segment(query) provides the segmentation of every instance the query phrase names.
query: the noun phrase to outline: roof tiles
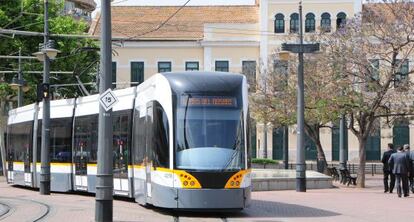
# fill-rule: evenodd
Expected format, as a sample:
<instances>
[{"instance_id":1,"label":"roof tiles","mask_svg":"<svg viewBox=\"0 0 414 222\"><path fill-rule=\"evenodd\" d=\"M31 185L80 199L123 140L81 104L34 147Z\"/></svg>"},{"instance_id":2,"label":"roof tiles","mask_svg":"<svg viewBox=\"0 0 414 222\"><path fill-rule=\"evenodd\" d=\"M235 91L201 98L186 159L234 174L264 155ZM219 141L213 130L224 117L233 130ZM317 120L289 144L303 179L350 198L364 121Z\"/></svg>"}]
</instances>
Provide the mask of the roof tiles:
<instances>
[{"instance_id":1,"label":"roof tiles","mask_svg":"<svg viewBox=\"0 0 414 222\"><path fill-rule=\"evenodd\" d=\"M116 6L112 8L112 36L117 37L125 37L134 40L201 40L204 36L204 24L211 23L240 23L244 24L251 23L258 23L259 15L259 10L258 6L188 6L183 8L164 25L160 25L177 11L181 7L169 6ZM100 15L97 20L92 24L90 32L93 35L100 35Z\"/></svg>"}]
</instances>

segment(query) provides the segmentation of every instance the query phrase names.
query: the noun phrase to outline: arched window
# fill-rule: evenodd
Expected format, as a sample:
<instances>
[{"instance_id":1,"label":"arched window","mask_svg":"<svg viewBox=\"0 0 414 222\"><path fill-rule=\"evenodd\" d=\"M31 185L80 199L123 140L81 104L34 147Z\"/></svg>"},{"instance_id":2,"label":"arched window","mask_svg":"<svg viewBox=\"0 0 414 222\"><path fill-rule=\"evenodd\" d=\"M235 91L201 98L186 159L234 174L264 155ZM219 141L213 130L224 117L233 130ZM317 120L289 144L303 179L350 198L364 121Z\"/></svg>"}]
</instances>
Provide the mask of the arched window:
<instances>
[{"instance_id":1,"label":"arched window","mask_svg":"<svg viewBox=\"0 0 414 222\"><path fill-rule=\"evenodd\" d=\"M324 32L330 32L331 30L331 15L328 13L323 13L321 16L321 30Z\"/></svg>"},{"instance_id":2,"label":"arched window","mask_svg":"<svg viewBox=\"0 0 414 222\"><path fill-rule=\"evenodd\" d=\"M274 26L275 30L275 33L284 33L285 31L284 15L280 13L276 14L275 19Z\"/></svg>"},{"instance_id":3,"label":"arched window","mask_svg":"<svg viewBox=\"0 0 414 222\"><path fill-rule=\"evenodd\" d=\"M315 30L315 15L313 13L309 13L306 15L305 26L305 32L314 32Z\"/></svg>"},{"instance_id":4,"label":"arched window","mask_svg":"<svg viewBox=\"0 0 414 222\"><path fill-rule=\"evenodd\" d=\"M346 14L342 12L341 12L337 14L337 19L336 21L337 29L342 28L346 25Z\"/></svg>"},{"instance_id":5,"label":"arched window","mask_svg":"<svg viewBox=\"0 0 414 222\"><path fill-rule=\"evenodd\" d=\"M293 13L292 15L291 13L290 20L290 32L293 33L298 33L299 31L299 17L298 13Z\"/></svg>"}]
</instances>

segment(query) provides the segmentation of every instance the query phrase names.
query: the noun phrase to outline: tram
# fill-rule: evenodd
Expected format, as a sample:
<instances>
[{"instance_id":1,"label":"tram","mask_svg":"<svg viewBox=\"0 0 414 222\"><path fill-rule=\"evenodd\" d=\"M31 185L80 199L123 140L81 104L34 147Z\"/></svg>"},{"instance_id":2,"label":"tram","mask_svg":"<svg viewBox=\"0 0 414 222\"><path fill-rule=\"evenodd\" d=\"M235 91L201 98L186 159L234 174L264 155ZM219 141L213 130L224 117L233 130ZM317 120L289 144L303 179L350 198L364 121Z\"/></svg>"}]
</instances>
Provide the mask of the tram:
<instances>
[{"instance_id":1,"label":"tram","mask_svg":"<svg viewBox=\"0 0 414 222\"><path fill-rule=\"evenodd\" d=\"M113 181L114 195L130 197L140 204L175 209L242 209L248 206L251 196L251 183L250 152L247 147L248 141L247 133L248 99L246 79L243 75L217 72L184 72L180 73L161 73L156 74L138 86L114 91L119 101L113 108ZM97 167L99 94L73 99L51 100L50 141L51 178L51 190L60 192L79 191L95 193ZM7 159L8 183L39 188L42 114L43 103L36 103L9 111L6 149Z\"/></svg>"}]
</instances>

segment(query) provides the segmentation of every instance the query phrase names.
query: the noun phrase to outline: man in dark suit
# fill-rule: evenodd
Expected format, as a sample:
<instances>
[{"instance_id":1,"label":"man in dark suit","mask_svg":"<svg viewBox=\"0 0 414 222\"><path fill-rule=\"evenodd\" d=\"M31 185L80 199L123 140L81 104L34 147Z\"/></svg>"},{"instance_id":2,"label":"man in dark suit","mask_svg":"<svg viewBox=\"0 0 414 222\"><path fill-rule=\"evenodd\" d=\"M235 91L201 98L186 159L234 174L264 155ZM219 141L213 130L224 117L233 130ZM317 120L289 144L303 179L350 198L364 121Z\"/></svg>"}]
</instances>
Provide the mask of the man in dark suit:
<instances>
[{"instance_id":1,"label":"man in dark suit","mask_svg":"<svg viewBox=\"0 0 414 222\"><path fill-rule=\"evenodd\" d=\"M393 145L394 144L390 143L388 145L388 150L384 152L383 157L382 155L383 170L384 180L383 178L384 184L384 193L388 192L392 193L394 188L395 182L395 176L392 172L392 169L389 167L388 162L388 161L393 153L395 153L395 150L393 149ZM388 179L390 176L390 184L388 184Z\"/></svg>"},{"instance_id":2,"label":"man in dark suit","mask_svg":"<svg viewBox=\"0 0 414 222\"><path fill-rule=\"evenodd\" d=\"M407 176L409 169L409 161L405 152L402 146L399 146L398 149L397 153L393 153L389 159L388 163L392 170L392 173L395 174L397 186L397 189L398 197L401 197L402 194L401 189L401 181L402 183L402 187L404 195L404 197L408 197L409 195Z\"/></svg>"},{"instance_id":3,"label":"man in dark suit","mask_svg":"<svg viewBox=\"0 0 414 222\"><path fill-rule=\"evenodd\" d=\"M407 157L409 161L409 172L408 176L409 186L410 187L412 192L414 193L414 151L410 151L410 147L409 144L405 144L404 147L404 149L406 153Z\"/></svg>"}]
</instances>

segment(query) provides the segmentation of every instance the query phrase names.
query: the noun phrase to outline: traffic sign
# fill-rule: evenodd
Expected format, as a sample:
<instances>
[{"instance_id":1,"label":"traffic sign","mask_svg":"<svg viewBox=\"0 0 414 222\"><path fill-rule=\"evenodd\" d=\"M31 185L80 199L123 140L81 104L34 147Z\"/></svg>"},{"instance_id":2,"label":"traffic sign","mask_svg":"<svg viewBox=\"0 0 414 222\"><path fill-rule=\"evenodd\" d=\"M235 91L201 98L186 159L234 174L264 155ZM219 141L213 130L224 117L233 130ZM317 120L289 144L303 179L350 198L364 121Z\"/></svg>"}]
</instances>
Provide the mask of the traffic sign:
<instances>
[{"instance_id":1,"label":"traffic sign","mask_svg":"<svg viewBox=\"0 0 414 222\"><path fill-rule=\"evenodd\" d=\"M104 93L99 96L99 100L100 104L105 110L106 111L110 110L119 100L118 99L112 90L109 87L109 89L104 92Z\"/></svg>"}]
</instances>

